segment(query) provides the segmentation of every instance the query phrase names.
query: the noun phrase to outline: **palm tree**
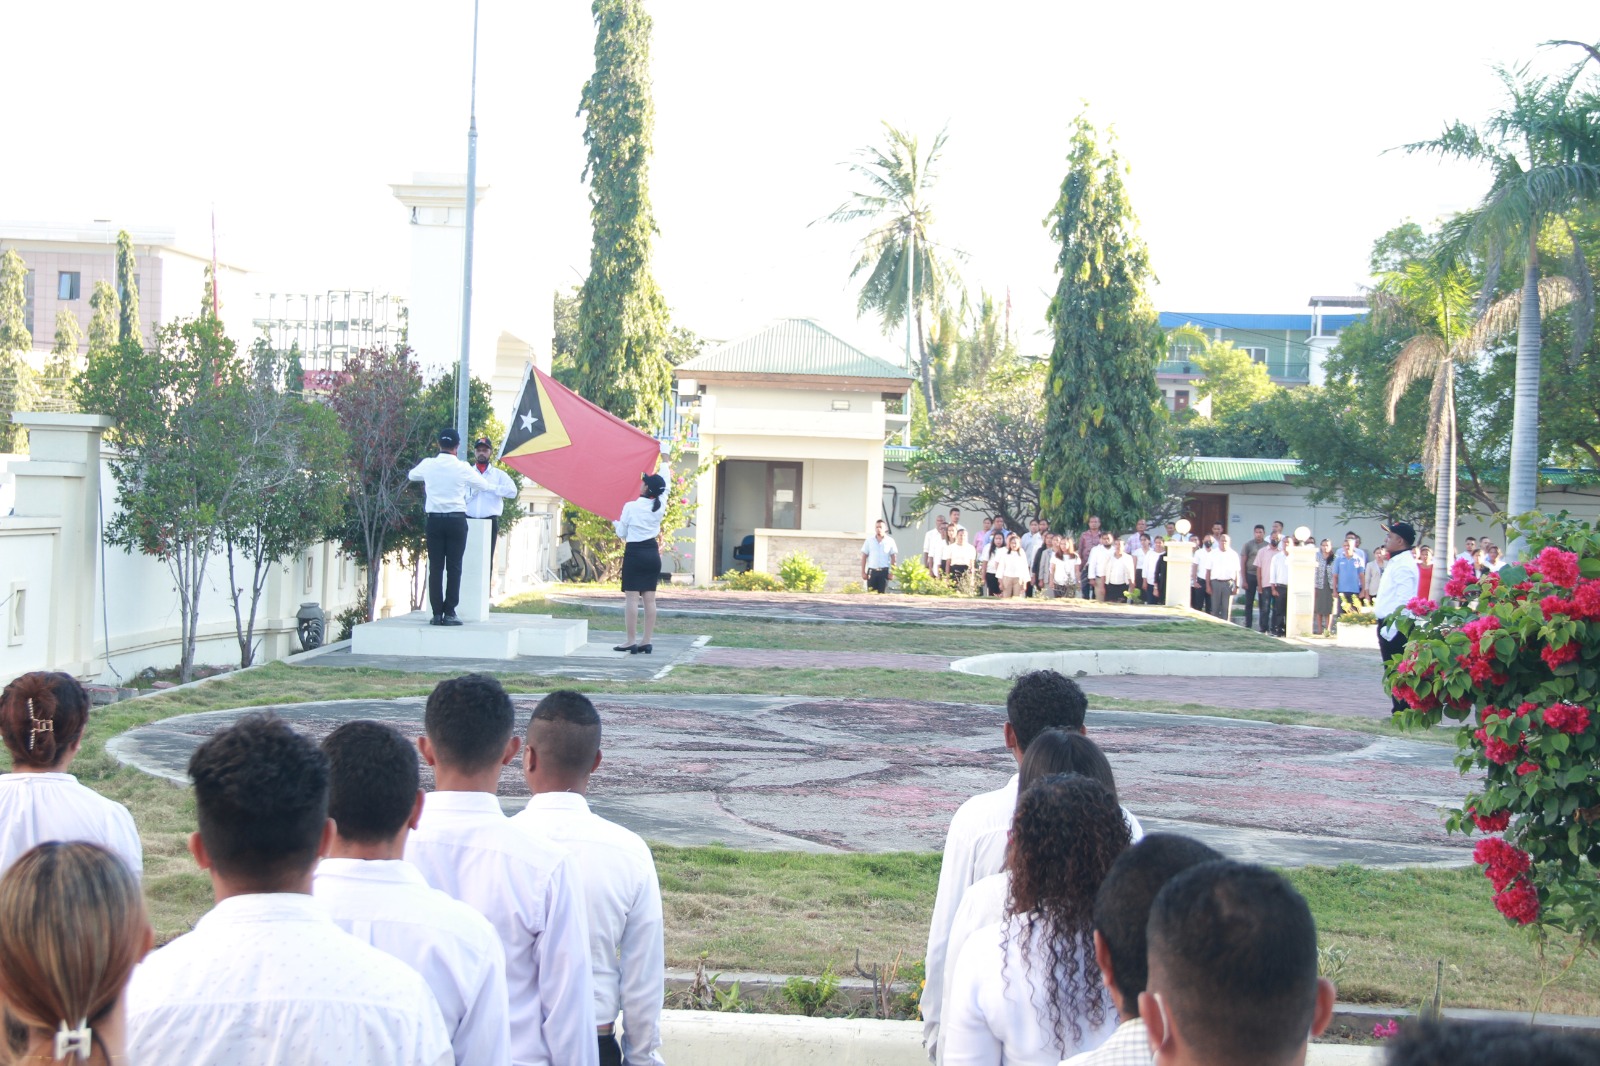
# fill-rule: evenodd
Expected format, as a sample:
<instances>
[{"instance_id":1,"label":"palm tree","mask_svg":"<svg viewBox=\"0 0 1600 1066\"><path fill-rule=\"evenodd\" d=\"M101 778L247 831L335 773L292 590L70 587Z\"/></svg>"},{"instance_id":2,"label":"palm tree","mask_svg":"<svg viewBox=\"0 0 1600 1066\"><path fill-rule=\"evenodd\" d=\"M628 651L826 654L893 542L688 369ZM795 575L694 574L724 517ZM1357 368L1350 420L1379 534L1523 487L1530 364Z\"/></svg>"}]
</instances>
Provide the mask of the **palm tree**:
<instances>
[{"instance_id":1,"label":"palm tree","mask_svg":"<svg viewBox=\"0 0 1600 1066\"><path fill-rule=\"evenodd\" d=\"M1428 378L1431 382L1422 458L1424 478L1435 487L1436 507L1433 525L1436 549L1442 551L1446 566L1454 558L1458 476L1457 471L1458 430L1454 390L1457 366L1473 359L1491 342L1519 327L1526 301L1522 289L1501 298L1474 319L1471 272L1460 262L1435 259L1414 260L1382 275L1371 299L1377 320L1403 318L1417 325L1419 331L1404 343L1391 370L1386 393L1387 419L1393 425L1398 404L1413 383ZM1577 296L1577 288L1564 276L1539 279L1536 298L1540 315L1567 305Z\"/></svg>"},{"instance_id":2,"label":"palm tree","mask_svg":"<svg viewBox=\"0 0 1600 1066\"><path fill-rule=\"evenodd\" d=\"M885 122L886 148L867 146L847 167L864 181L865 191L854 191L848 200L819 222L850 222L867 218L873 226L859 243L860 257L849 275L853 279L865 274L858 300L858 313L877 312L886 334L904 322L907 329L907 361L911 361L911 330L914 321L922 391L928 412L936 410L932 370L922 321L925 309L937 313L947 307L960 284L951 260L964 258L962 253L947 249L948 257L931 235L934 216L928 197L936 180L935 169L948 135L942 130L924 155L920 153L919 141Z\"/></svg>"},{"instance_id":3,"label":"palm tree","mask_svg":"<svg viewBox=\"0 0 1600 1066\"><path fill-rule=\"evenodd\" d=\"M1535 510L1539 462L1538 412L1541 365L1540 239L1553 224L1561 223L1569 240L1581 302L1574 321L1574 352L1586 342L1593 311L1593 285L1574 233L1564 220L1574 207L1600 200L1600 124L1595 120L1594 95L1575 92L1582 65L1557 78L1530 78L1526 68L1497 70L1509 97L1508 106L1492 114L1480 130L1457 120L1436 139L1406 145L1406 149L1491 164L1494 180L1480 205L1447 224L1445 250L1462 258L1478 250L1486 253L1489 267L1483 291L1485 297L1493 291L1502 262L1519 260L1523 266L1507 509L1514 515Z\"/></svg>"}]
</instances>

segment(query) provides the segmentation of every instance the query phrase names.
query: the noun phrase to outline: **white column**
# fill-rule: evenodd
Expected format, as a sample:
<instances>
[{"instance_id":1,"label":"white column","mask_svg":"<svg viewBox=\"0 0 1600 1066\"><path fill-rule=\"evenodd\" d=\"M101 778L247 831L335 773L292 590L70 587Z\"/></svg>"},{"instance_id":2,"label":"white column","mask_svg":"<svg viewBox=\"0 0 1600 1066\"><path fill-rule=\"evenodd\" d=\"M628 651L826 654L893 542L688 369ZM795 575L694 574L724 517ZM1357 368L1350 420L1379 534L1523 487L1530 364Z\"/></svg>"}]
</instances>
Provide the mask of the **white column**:
<instances>
[{"instance_id":1,"label":"white column","mask_svg":"<svg viewBox=\"0 0 1600 1066\"><path fill-rule=\"evenodd\" d=\"M466 188L465 175L417 173L410 184L391 184L394 196L407 208L411 234L411 279L408 300L407 337L428 380L459 365L461 346L461 307ZM484 345L474 340L474 376L489 381L494 372L493 361L478 362ZM497 336L486 336L487 350L493 352ZM488 187L479 185L476 200L481 203Z\"/></svg>"},{"instance_id":2,"label":"white column","mask_svg":"<svg viewBox=\"0 0 1600 1066\"><path fill-rule=\"evenodd\" d=\"M1167 566L1167 585L1165 591L1165 601L1168 606L1190 607L1191 584L1193 579L1193 555L1194 547L1191 542L1170 542L1166 544Z\"/></svg>"},{"instance_id":3,"label":"white column","mask_svg":"<svg viewBox=\"0 0 1600 1066\"><path fill-rule=\"evenodd\" d=\"M487 620L489 614L490 542L490 520L467 518L468 536L462 560L460 596L456 614L464 622L481 622Z\"/></svg>"},{"instance_id":4,"label":"white column","mask_svg":"<svg viewBox=\"0 0 1600 1066\"><path fill-rule=\"evenodd\" d=\"M1287 601L1285 635L1289 637L1310 636L1313 631L1315 559L1317 548L1313 542L1289 546L1289 577L1286 595Z\"/></svg>"}]
</instances>

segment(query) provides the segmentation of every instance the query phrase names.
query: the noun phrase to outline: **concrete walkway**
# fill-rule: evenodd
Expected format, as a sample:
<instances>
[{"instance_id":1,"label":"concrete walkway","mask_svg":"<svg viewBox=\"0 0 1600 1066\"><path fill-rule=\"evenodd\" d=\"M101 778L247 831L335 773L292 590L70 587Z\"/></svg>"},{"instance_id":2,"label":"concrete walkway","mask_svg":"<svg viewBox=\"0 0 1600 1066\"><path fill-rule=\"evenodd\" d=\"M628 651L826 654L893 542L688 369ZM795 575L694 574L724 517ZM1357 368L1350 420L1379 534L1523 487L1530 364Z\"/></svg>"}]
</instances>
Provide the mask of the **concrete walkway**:
<instances>
[{"instance_id":1,"label":"concrete walkway","mask_svg":"<svg viewBox=\"0 0 1600 1066\"><path fill-rule=\"evenodd\" d=\"M747 618L786 622L885 623L986 627L996 625L1034 627L1103 627L1178 620L1186 615L1163 608L1117 606L1074 600L933 597L890 594L794 594L665 589L657 597L658 616ZM551 592L549 600L619 614L623 608L623 595L620 591L592 590L574 594Z\"/></svg>"},{"instance_id":2,"label":"concrete walkway","mask_svg":"<svg viewBox=\"0 0 1600 1066\"><path fill-rule=\"evenodd\" d=\"M453 675L476 672L507 676L565 677L577 680L612 681L645 681L661 676L670 667L688 661L705 638L691 635L667 634L655 635L649 655L633 655L612 650L625 639L625 632L589 630L589 642L569 656L522 656L512 659L480 659L445 657L353 654L348 645L284 660L288 665L302 668L369 669Z\"/></svg>"}]
</instances>

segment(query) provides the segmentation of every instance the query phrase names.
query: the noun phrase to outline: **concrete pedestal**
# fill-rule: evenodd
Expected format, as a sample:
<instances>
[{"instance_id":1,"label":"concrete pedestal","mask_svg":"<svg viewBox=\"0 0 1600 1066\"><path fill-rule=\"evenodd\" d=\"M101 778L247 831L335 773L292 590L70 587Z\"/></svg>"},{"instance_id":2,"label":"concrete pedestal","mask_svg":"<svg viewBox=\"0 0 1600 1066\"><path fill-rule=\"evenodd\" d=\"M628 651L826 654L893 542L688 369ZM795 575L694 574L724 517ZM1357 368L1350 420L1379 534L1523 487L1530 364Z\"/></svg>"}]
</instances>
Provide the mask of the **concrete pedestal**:
<instances>
[{"instance_id":1,"label":"concrete pedestal","mask_svg":"<svg viewBox=\"0 0 1600 1066\"><path fill-rule=\"evenodd\" d=\"M1287 589L1286 621L1285 636L1290 637L1304 637L1313 635L1314 623L1314 587L1317 547L1315 543L1292 545L1287 549L1289 554L1289 579Z\"/></svg>"},{"instance_id":2,"label":"concrete pedestal","mask_svg":"<svg viewBox=\"0 0 1600 1066\"><path fill-rule=\"evenodd\" d=\"M429 611L420 611L354 626L351 650L354 654L417 656L476 659L514 659L520 656L567 656L587 643L587 621L555 618L546 615L496 614L477 621L467 621L464 609L457 612L465 624L454 627L432 627ZM487 547L487 535L483 537L483 547Z\"/></svg>"},{"instance_id":3,"label":"concrete pedestal","mask_svg":"<svg viewBox=\"0 0 1600 1066\"><path fill-rule=\"evenodd\" d=\"M1187 608L1191 606L1191 589L1193 578L1193 563L1194 543L1174 541L1166 545L1167 565L1167 582L1164 594L1165 605Z\"/></svg>"},{"instance_id":4,"label":"concrete pedestal","mask_svg":"<svg viewBox=\"0 0 1600 1066\"><path fill-rule=\"evenodd\" d=\"M456 612L457 616L465 623L484 622L489 618L491 565L490 552L491 520L468 518L468 541L463 554L460 597Z\"/></svg>"}]
</instances>

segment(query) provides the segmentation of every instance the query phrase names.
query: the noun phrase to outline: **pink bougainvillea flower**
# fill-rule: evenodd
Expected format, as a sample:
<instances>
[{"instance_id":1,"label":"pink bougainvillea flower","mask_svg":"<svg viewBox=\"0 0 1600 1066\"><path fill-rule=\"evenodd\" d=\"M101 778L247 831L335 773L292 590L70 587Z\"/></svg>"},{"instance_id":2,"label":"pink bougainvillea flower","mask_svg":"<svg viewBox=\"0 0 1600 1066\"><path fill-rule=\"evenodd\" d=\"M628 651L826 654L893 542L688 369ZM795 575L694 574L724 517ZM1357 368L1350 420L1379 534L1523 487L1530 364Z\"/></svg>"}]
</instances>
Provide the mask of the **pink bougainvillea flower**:
<instances>
[{"instance_id":1,"label":"pink bougainvillea flower","mask_svg":"<svg viewBox=\"0 0 1600 1066\"><path fill-rule=\"evenodd\" d=\"M1378 1023L1373 1026L1373 1037L1380 1040L1393 1038L1399 1034L1400 1028L1396 1020L1390 1019L1385 1023Z\"/></svg>"},{"instance_id":2,"label":"pink bougainvillea flower","mask_svg":"<svg viewBox=\"0 0 1600 1066\"><path fill-rule=\"evenodd\" d=\"M1575 734L1585 732L1589 727L1591 719L1590 710L1581 706L1565 703L1557 703L1544 710L1543 718L1545 725L1564 733Z\"/></svg>"},{"instance_id":3,"label":"pink bougainvillea flower","mask_svg":"<svg viewBox=\"0 0 1600 1066\"><path fill-rule=\"evenodd\" d=\"M1492 882L1497 892L1502 891L1512 882L1529 871L1532 864L1528 853L1510 844L1500 837L1488 837L1478 842L1474 849L1473 858L1477 864L1485 866L1485 874Z\"/></svg>"},{"instance_id":4,"label":"pink bougainvillea flower","mask_svg":"<svg viewBox=\"0 0 1600 1066\"><path fill-rule=\"evenodd\" d=\"M1517 759L1521 754L1520 746L1511 744L1497 737L1489 735L1486 729L1480 728L1473 733L1485 750L1485 756L1489 761L1498 765L1506 765Z\"/></svg>"},{"instance_id":5,"label":"pink bougainvillea flower","mask_svg":"<svg viewBox=\"0 0 1600 1066\"><path fill-rule=\"evenodd\" d=\"M1516 717L1527 717L1534 711L1538 709L1534 703L1525 701L1518 706L1515 712Z\"/></svg>"},{"instance_id":6,"label":"pink bougainvillea flower","mask_svg":"<svg viewBox=\"0 0 1600 1066\"><path fill-rule=\"evenodd\" d=\"M1559 614L1570 616L1578 615L1578 608L1575 601L1558 596L1550 595L1541 600L1540 605L1544 617L1547 621Z\"/></svg>"},{"instance_id":7,"label":"pink bougainvillea flower","mask_svg":"<svg viewBox=\"0 0 1600 1066\"><path fill-rule=\"evenodd\" d=\"M1539 765L1530 761L1524 761L1517 766L1516 773L1520 776L1525 776L1529 774L1538 772L1541 768Z\"/></svg>"},{"instance_id":8,"label":"pink bougainvillea flower","mask_svg":"<svg viewBox=\"0 0 1600 1066\"><path fill-rule=\"evenodd\" d=\"M1483 832L1503 832L1509 825L1511 815L1507 809L1487 814L1479 814L1475 808L1470 808L1469 813L1477 829Z\"/></svg>"},{"instance_id":9,"label":"pink bougainvillea flower","mask_svg":"<svg viewBox=\"0 0 1600 1066\"><path fill-rule=\"evenodd\" d=\"M1541 653L1541 657L1548 667L1554 669L1576 660L1579 656L1580 648L1576 642L1570 642L1560 647L1547 646Z\"/></svg>"},{"instance_id":10,"label":"pink bougainvillea flower","mask_svg":"<svg viewBox=\"0 0 1600 1066\"><path fill-rule=\"evenodd\" d=\"M1578 558L1576 554L1551 545L1542 550L1529 568L1531 574L1535 569L1547 581L1570 589L1577 583L1579 575Z\"/></svg>"},{"instance_id":11,"label":"pink bougainvillea flower","mask_svg":"<svg viewBox=\"0 0 1600 1066\"><path fill-rule=\"evenodd\" d=\"M1406 604L1406 610L1414 615L1421 616L1431 614L1439 608L1436 601L1419 596L1412 599Z\"/></svg>"},{"instance_id":12,"label":"pink bougainvillea flower","mask_svg":"<svg viewBox=\"0 0 1600 1066\"><path fill-rule=\"evenodd\" d=\"M1540 903L1537 891L1527 879L1519 879L1497 894L1494 901L1496 907L1505 917L1523 926L1536 921L1540 912Z\"/></svg>"},{"instance_id":13,"label":"pink bougainvillea flower","mask_svg":"<svg viewBox=\"0 0 1600 1066\"><path fill-rule=\"evenodd\" d=\"M1452 564L1450 570L1450 576L1466 582L1472 582L1476 575L1475 569L1470 559L1458 557Z\"/></svg>"},{"instance_id":14,"label":"pink bougainvillea flower","mask_svg":"<svg viewBox=\"0 0 1600 1066\"><path fill-rule=\"evenodd\" d=\"M1465 597L1468 583L1465 579L1459 578L1452 578L1445 583L1444 590L1445 595L1454 599L1460 599Z\"/></svg>"}]
</instances>

